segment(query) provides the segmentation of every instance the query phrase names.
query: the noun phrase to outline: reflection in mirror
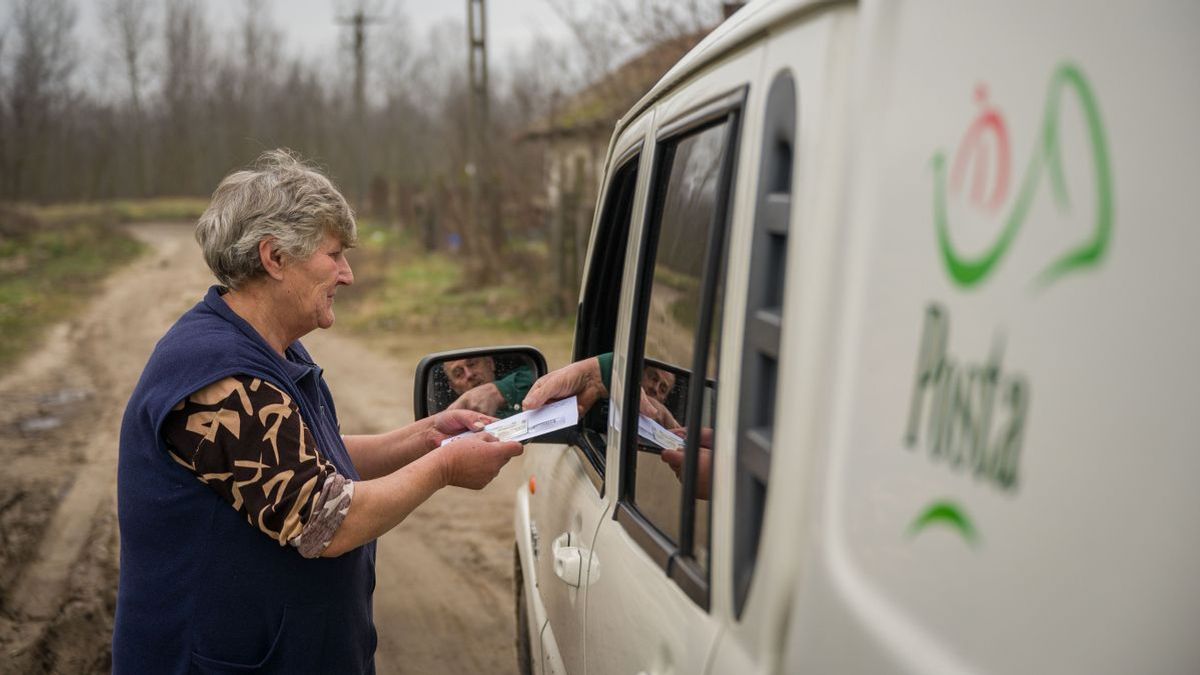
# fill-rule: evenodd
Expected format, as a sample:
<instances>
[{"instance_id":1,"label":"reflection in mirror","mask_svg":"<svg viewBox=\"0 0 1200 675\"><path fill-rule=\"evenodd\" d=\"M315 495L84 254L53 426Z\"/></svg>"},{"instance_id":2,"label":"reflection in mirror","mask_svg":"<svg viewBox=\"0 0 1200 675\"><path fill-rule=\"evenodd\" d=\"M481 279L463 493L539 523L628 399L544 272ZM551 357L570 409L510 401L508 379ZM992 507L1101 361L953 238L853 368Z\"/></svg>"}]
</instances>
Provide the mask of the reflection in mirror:
<instances>
[{"instance_id":1,"label":"reflection in mirror","mask_svg":"<svg viewBox=\"0 0 1200 675\"><path fill-rule=\"evenodd\" d=\"M685 416L689 375L688 371L673 365L647 358L642 373L641 388L655 411L652 419L669 430L678 428L686 424Z\"/></svg>"},{"instance_id":2,"label":"reflection in mirror","mask_svg":"<svg viewBox=\"0 0 1200 675\"><path fill-rule=\"evenodd\" d=\"M533 383L543 371L529 353L519 350L475 350L471 353L453 353L433 361L424 372L424 398L428 415L448 409L469 409L504 419L521 411L520 405Z\"/></svg>"}]
</instances>

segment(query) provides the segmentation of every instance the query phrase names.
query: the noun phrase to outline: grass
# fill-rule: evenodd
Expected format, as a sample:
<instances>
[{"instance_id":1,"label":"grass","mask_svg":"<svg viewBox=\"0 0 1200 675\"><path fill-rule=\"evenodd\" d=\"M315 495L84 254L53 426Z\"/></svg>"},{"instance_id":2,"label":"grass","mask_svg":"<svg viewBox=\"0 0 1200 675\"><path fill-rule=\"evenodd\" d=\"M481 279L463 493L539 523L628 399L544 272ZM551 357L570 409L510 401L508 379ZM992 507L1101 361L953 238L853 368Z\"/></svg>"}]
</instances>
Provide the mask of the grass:
<instances>
[{"instance_id":1,"label":"grass","mask_svg":"<svg viewBox=\"0 0 1200 675\"><path fill-rule=\"evenodd\" d=\"M487 284L473 282L474 275L462 258L446 252L424 252L413 240L363 219L360 223L360 247L350 254L356 277L356 284L342 292L347 302L339 316L353 330L369 333L392 332L421 333L481 330L518 333L570 330L571 320L553 315L553 297L542 289L532 287L530 269L542 264L537 258L542 254L533 247L523 247L508 254L498 281Z\"/></svg>"},{"instance_id":2,"label":"grass","mask_svg":"<svg viewBox=\"0 0 1200 675\"><path fill-rule=\"evenodd\" d=\"M159 197L161 198L117 200L99 202L58 204L38 207L29 210L41 221L48 224L59 224L78 221L113 224L155 221L184 221L197 219L207 206L208 199L191 197Z\"/></svg>"},{"instance_id":3,"label":"grass","mask_svg":"<svg viewBox=\"0 0 1200 675\"><path fill-rule=\"evenodd\" d=\"M120 227L121 223L158 220L184 220L196 218L206 205L206 200L187 198L162 198L149 200L126 200L81 204L67 204L38 207L0 207L0 369L6 369L37 344L49 326L72 315L99 289L99 282L111 272L141 254L143 246Z\"/></svg>"},{"instance_id":4,"label":"grass","mask_svg":"<svg viewBox=\"0 0 1200 675\"><path fill-rule=\"evenodd\" d=\"M484 332L494 337L541 335L567 344L573 318L557 316L553 310L554 295L539 286L538 270L546 269L544 246L514 246L506 252L499 280L486 285L473 282L475 275L461 258L446 252L426 253L413 238L364 218L360 220L360 246L350 254L357 282L338 295L338 320L341 325L365 336L401 335L426 337L436 341L470 340ZM143 247L119 225L142 221L194 220L203 211L207 200L186 197L31 207L0 206L0 369L6 369L38 342L50 325L68 318L85 305L107 274L140 254Z\"/></svg>"}]
</instances>

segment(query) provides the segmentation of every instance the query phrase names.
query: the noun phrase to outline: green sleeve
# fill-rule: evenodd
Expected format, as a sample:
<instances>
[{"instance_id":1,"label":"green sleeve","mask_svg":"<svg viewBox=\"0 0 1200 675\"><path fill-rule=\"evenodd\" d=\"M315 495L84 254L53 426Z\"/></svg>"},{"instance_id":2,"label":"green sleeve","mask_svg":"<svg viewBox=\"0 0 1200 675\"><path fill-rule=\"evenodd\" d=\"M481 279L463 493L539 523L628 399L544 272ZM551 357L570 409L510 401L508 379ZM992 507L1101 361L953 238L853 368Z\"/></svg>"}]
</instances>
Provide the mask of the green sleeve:
<instances>
[{"instance_id":1,"label":"green sleeve","mask_svg":"<svg viewBox=\"0 0 1200 675\"><path fill-rule=\"evenodd\" d=\"M509 406L515 409L524 399L533 383L533 370L527 366L523 366L514 370L504 377L495 381L495 385Z\"/></svg>"},{"instance_id":2,"label":"green sleeve","mask_svg":"<svg viewBox=\"0 0 1200 675\"><path fill-rule=\"evenodd\" d=\"M606 390L611 391L611 382L612 364L613 356L612 352L607 352L596 357L598 361L602 382Z\"/></svg>"}]
</instances>

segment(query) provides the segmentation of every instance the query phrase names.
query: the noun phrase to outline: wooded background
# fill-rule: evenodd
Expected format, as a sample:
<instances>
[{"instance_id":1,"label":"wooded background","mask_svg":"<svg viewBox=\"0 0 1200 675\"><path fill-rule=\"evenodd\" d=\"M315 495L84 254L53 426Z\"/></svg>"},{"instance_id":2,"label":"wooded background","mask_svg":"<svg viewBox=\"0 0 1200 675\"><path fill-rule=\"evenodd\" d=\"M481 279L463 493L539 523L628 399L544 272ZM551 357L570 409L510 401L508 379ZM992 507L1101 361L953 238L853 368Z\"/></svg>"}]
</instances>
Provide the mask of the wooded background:
<instances>
[{"instance_id":1,"label":"wooded background","mask_svg":"<svg viewBox=\"0 0 1200 675\"><path fill-rule=\"evenodd\" d=\"M502 258L468 213L468 124L485 124L469 115L466 21L446 22L418 36L397 2L330 3L328 19L346 34L344 49L308 60L288 55L283 28L274 22L267 0L244 0L233 30L215 31L202 0L96 0L104 38L93 45L78 38L78 9L71 0L13 0L0 28L0 203L47 203L174 195L208 196L222 176L273 147L289 147L324 169L338 182L359 212L410 232L427 248L453 247L476 259L483 279L493 275ZM547 0L549 9L572 29L569 41L541 38L500 62L491 57L486 128L477 130L490 143L482 215L506 242L553 241L578 251L590 224L599 166L615 119L722 16L722 3L711 0ZM355 107L353 36L344 16L359 12L371 18L364 33L364 109ZM555 157L557 143L581 140L591 149L572 176ZM491 2L488 12L503 11L503 3ZM577 264L560 279L578 274Z\"/></svg>"}]
</instances>

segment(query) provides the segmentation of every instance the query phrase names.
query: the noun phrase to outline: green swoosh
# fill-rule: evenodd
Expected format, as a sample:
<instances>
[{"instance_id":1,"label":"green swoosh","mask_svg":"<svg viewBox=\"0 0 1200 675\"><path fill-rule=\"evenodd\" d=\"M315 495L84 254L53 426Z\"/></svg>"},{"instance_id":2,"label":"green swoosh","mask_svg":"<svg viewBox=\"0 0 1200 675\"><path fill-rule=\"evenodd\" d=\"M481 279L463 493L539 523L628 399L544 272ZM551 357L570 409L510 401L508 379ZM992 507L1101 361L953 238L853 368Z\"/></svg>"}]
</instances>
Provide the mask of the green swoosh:
<instances>
[{"instance_id":1,"label":"green swoosh","mask_svg":"<svg viewBox=\"0 0 1200 675\"><path fill-rule=\"evenodd\" d=\"M1059 208L1066 209L1069 205L1059 140L1059 107L1066 87L1075 92L1084 111L1093 155L1097 190L1096 225L1092 238L1061 255L1038 275L1036 285L1045 287L1070 271L1098 264L1107 249L1112 229L1112 180L1107 144L1095 97L1081 71L1073 64L1062 64L1050 81L1039 145L1031 160L1013 207L996 242L979 257L969 258L958 254L950 240L946 203L945 155L939 151L932 158L934 177L934 220L940 254L952 280L966 290L986 278L1007 251L1031 208L1044 169L1048 172L1053 195Z\"/></svg>"},{"instance_id":2,"label":"green swoosh","mask_svg":"<svg viewBox=\"0 0 1200 675\"><path fill-rule=\"evenodd\" d=\"M934 216L939 247L943 260L952 279L961 286L968 288L983 280L1007 250L1023 222L1024 213L1016 210L1010 215L1003 231L994 245L978 258L970 259L959 255L955 250L949 238L946 209L945 186L945 158L942 152L937 152L932 159L934 174ZM1032 191L1027 189L1032 171L1026 175L1026 180L1020 194L1019 200L1031 195Z\"/></svg>"},{"instance_id":3,"label":"green swoosh","mask_svg":"<svg viewBox=\"0 0 1200 675\"><path fill-rule=\"evenodd\" d=\"M972 523L957 505L949 501L942 500L933 503L909 526L908 533L910 538L914 537L931 524L943 524L958 532L969 545L974 546L978 543L978 535Z\"/></svg>"},{"instance_id":4,"label":"green swoosh","mask_svg":"<svg viewBox=\"0 0 1200 675\"><path fill-rule=\"evenodd\" d=\"M1088 135L1092 147L1096 182L1096 227L1092 239L1063 254L1039 275L1036 285L1045 287L1071 270L1096 265L1106 252L1112 234L1113 202L1112 178L1107 143L1094 94L1080 70L1072 64L1063 64L1056 73L1047 102L1046 118L1047 122L1044 132L1044 148L1051 166L1055 191L1061 206L1066 206L1065 182L1062 175L1061 156L1058 147L1058 109L1063 88L1069 86L1073 88L1083 109L1087 121Z\"/></svg>"}]
</instances>

